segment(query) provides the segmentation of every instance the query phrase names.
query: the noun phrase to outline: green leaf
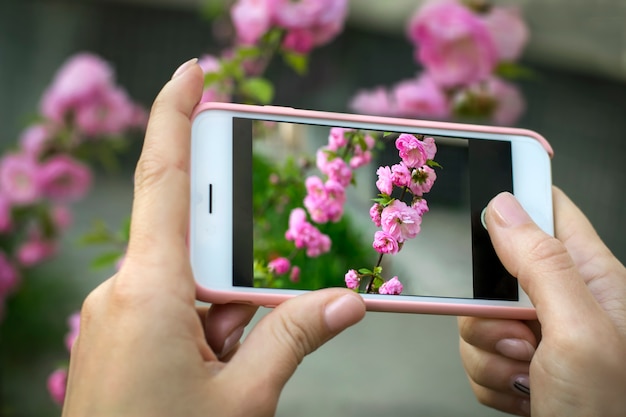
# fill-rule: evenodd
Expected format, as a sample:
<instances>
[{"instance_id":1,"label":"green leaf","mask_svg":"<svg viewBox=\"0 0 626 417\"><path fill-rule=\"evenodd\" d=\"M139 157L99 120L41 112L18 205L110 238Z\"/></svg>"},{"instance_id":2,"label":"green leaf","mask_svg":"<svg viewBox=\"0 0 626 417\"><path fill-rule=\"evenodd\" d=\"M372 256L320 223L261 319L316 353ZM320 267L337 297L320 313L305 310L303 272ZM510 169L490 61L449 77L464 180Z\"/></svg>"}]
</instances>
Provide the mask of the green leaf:
<instances>
[{"instance_id":1,"label":"green leaf","mask_svg":"<svg viewBox=\"0 0 626 417\"><path fill-rule=\"evenodd\" d=\"M382 275L383 268L380 266L378 266L374 268L374 273L376 276L380 276L381 273Z\"/></svg>"},{"instance_id":2,"label":"green leaf","mask_svg":"<svg viewBox=\"0 0 626 417\"><path fill-rule=\"evenodd\" d=\"M274 94L274 88L271 82L263 78L256 77L254 78L250 78L242 82L241 87L242 92L245 96L259 104L267 104L272 101Z\"/></svg>"},{"instance_id":3,"label":"green leaf","mask_svg":"<svg viewBox=\"0 0 626 417\"><path fill-rule=\"evenodd\" d=\"M131 219L132 218L128 217L124 220L124 222L119 232L120 240L127 243L129 241L130 235L130 231Z\"/></svg>"},{"instance_id":4,"label":"green leaf","mask_svg":"<svg viewBox=\"0 0 626 417\"><path fill-rule=\"evenodd\" d=\"M259 57L261 54L261 50L257 47L251 46L247 46L249 47L241 47L236 50L236 56L238 60L252 59L255 58Z\"/></svg>"},{"instance_id":5,"label":"green leaf","mask_svg":"<svg viewBox=\"0 0 626 417\"><path fill-rule=\"evenodd\" d=\"M298 75L303 76L307 74L309 65L309 57L305 54L301 54L289 51L283 51L283 58L286 64L295 71Z\"/></svg>"},{"instance_id":6,"label":"green leaf","mask_svg":"<svg viewBox=\"0 0 626 417\"><path fill-rule=\"evenodd\" d=\"M210 0L206 0L201 3L200 9L200 14L208 20L212 20L216 18L225 13L226 7L223 1Z\"/></svg>"},{"instance_id":7,"label":"green leaf","mask_svg":"<svg viewBox=\"0 0 626 417\"><path fill-rule=\"evenodd\" d=\"M366 268L363 268L358 270L358 272L361 274L367 275L371 275L372 273L372 271Z\"/></svg>"},{"instance_id":8,"label":"green leaf","mask_svg":"<svg viewBox=\"0 0 626 417\"><path fill-rule=\"evenodd\" d=\"M512 62L501 62L496 68L495 73L503 78L511 80L529 79L533 79L537 77L536 73L531 69Z\"/></svg>"},{"instance_id":9,"label":"green leaf","mask_svg":"<svg viewBox=\"0 0 626 417\"><path fill-rule=\"evenodd\" d=\"M112 241L112 237L105 223L101 220L96 220L92 226L92 229L86 234L79 238L79 244L83 245L87 245L108 243Z\"/></svg>"},{"instance_id":10,"label":"green leaf","mask_svg":"<svg viewBox=\"0 0 626 417\"><path fill-rule=\"evenodd\" d=\"M91 263L91 267L95 269L100 269L105 268L111 266L123 255L121 251L110 251L112 252L107 252L95 258Z\"/></svg>"},{"instance_id":11,"label":"green leaf","mask_svg":"<svg viewBox=\"0 0 626 417\"><path fill-rule=\"evenodd\" d=\"M213 72L205 74L204 79L204 86L205 88L210 86L222 80L223 77L221 73L217 72Z\"/></svg>"},{"instance_id":12,"label":"green leaf","mask_svg":"<svg viewBox=\"0 0 626 417\"><path fill-rule=\"evenodd\" d=\"M425 163L430 167L433 168L435 167L443 169L443 168L440 164L433 160L429 160Z\"/></svg>"}]
</instances>

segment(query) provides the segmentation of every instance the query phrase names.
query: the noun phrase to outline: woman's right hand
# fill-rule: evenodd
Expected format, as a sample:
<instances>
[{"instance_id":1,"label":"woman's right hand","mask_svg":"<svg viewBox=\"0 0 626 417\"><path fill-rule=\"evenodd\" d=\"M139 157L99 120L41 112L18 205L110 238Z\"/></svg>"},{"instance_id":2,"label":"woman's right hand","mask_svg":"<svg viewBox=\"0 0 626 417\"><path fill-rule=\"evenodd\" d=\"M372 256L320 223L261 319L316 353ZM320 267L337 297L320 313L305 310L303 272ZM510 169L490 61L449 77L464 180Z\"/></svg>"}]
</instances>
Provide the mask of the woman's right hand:
<instances>
[{"instance_id":1,"label":"woman's right hand","mask_svg":"<svg viewBox=\"0 0 626 417\"><path fill-rule=\"evenodd\" d=\"M459 318L461 356L475 394L481 403L509 413L538 416L626 416L626 270L603 243L587 219L562 191L553 189L556 238L551 237L538 228L512 195L504 193L494 198L487 209L487 226L496 252L509 272L516 277L536 307L538 322L469 318Z\"/></svg>"}]
</instances>

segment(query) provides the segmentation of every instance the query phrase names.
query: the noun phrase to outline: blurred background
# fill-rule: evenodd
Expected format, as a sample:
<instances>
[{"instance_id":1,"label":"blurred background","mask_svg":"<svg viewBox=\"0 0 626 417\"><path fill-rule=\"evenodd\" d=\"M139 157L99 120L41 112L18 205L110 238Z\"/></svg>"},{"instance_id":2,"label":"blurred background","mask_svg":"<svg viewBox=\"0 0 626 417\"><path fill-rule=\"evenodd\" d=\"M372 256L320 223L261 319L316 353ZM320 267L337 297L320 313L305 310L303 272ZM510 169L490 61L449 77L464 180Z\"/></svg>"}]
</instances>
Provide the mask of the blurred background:
<instances>
[{"instance_id":1,"label":"blurred background","mask_svg":"<svg viewBox=\"0 0 626 417\"><path fill-rule=\"evenodd\" d=\"M520 83L528 108L518 125L542 133L554 146L553 180L585 211L608 246L623 263L626 259L626 224L624 217L626 174L626 28L626 3L621 0L588 1L578 0L539 0L497 1L493 3L519 5L531 29L531 40L522 62L536 72L536 78ZM114 65L118 80L133 98L148 107L160 88L182 61L206 53L219 53L224 27L215 26L203 13L206 0L1 0L0 5L0 150L11 146L38 107L40 95L66 57L80 51L93 51ZM369 313L364 321L306 359L282 396L278 416L336 415L347 416L393 415L398 416L502 416L478 404L470 391L458 356L456 320L446 317ZM77 246L77 238L89 229L95 217L117 225L130 213L132 173L141 143L137 137L117 173L99 172L89 197L75 205L74 224L64 238L60 256L36 268L20 290L20 294L7 302L7 314L0 328L0 411L11 416L59 416L60 410L48 397L44 381L53 368L67 359L62 337L67 331L66 317L79 308L83 297L112 272L91 270L88 265L96 250ZM390 84L413 76L416 70L412 47L404 35L405 22L420 2L415 0L351 0L347 28L333 43L313 51L308 75L300 77L279 63L270 66L268 76L277 87L274 104L331 111L347 111L347 104L358 89Z\"/></svg>"}]
</instances>

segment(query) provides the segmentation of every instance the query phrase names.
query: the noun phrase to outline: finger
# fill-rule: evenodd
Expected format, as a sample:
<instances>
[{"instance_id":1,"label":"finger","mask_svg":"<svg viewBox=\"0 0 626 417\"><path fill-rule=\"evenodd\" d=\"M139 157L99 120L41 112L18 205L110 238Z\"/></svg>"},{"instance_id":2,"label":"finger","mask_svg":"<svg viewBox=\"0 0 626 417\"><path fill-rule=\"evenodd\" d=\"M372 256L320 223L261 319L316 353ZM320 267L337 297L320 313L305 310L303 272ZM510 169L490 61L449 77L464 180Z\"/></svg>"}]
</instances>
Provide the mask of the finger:
<instances>
[{"instance_id":1,"label":"finger","mask_svg":"<svg viewBox=\"0 0 626 417\"><path fill-rule=\"evenodd\" d=\"M130 240L124 266L140 261L143 266L147 264L161 266L164 260L187 258L185 241L188 227L189 197L189 167L190 115L201 97L203 82L203 73L199 66L192 61L186 64L186 70L168 82L156 98L152 108L141 156L136 169ZM180 286L180 275L175 273L162 273L157 275L172 283L167 287ZM164 289L165 282L160 282L159 286Z\"/></svg>"},{"instance_id":2,"label":"finger","mask_svg":"<svg viewBox=\"0 0 626 417\"><path fill-rule=\"evenodd\" d=\"M470 384L477 399L481 404L506 413L523 416L530 416L530 399L526 398L523 398L513 394L507 394L495 391L482 386L470 380Z\"/></svg>"},{"instance_id":3,"label":"finger","mask_svg":"<svg viewBox=\"0 0 626 417\"><path fill-rule=\"evenodd\" d=\"M209 308L203 307L198 309L205 333L207 343L216 354L219 359L222 359L231 353L237 346L245 328L256 313L258 307L244 304L214 304Z\"/></svg>"},{"instance_id":4,"label":"finger","mask_svg":"<svg viewBox=\"0 0 626 417\"><path fill-rule=\"evenodd\" d=\"M497 392L527 397L530 391L529 373L530 363L507 358L498 354L487 352L477 348L461 340L460 343L460 353L464 367L469 378L476 383Z\"/></svg>"},{"instance_id":5,"label":"finger","mask_svg":"<svg viewBox=\"0 0 626 417\"><path fill-rule=\"evenodd\" d=\"M462 339L467 343L483 351L499 354L512 359L523 361L530 361L534 355L537 344L537 340L533 332L526 323L514 320L509 320L489 319L470 317L458 317L459 333Z\"/></svg>"},{"instance_id":6,"label":"finger","mask_svg":"<svg viewBox=\"0 0 626 417\"><path fill-rule=\"evenodd\" d=\"M365 306L361 296L349 290L335 288L313 292L288 300L262 319L247 337L234 358L230 362L230 371L237 374L236 378L247 381L253 391L271 392L277 395L303 358L343 330L361 320L365 313Z\"/></svg>"},{"instance_id":7,"label":"finger","mask_svg":"<svg viewBox=\"0 0 626 417\"><path fill-rule=\"evenodd\" d=\"M513 196L508 193L502 193L495 197L488 206L486 219L489 233L496 251L503 264L512 275L518 278L521 286L528 295L536 308L538 317L542 325L551 324L560 326L570 324L577 327L592 315L596 315L601 311L596 301L588 290L564 244L555 238L548 235L537 226Z\"/></svg>"}]
</instances>

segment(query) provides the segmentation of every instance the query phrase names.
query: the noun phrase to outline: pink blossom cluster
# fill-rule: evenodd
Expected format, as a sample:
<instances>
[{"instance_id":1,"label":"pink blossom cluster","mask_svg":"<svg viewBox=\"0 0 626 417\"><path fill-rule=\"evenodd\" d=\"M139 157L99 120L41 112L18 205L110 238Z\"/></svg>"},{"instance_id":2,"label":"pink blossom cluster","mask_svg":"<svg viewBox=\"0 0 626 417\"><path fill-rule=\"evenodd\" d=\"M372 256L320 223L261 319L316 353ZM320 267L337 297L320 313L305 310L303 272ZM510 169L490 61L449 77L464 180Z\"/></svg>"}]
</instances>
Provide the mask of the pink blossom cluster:
<instances>
[{"instance_id":1,"label":"pink blossom cluster","mask_svg":"<svg viewBox=\"0 0 626 417\"><path fill-rule=\"evenodd\" d=\"M268 271L273 274L278 275L284 275L289 273L289 280L295 283L299 281L300 273L300 268L294 265L292 268L291 261L287 258L283 257L279 257L272 260L268 263Z\"/></svg>"},{"instance_id":2,"label":"pink blossom cluster","mask_svg":"<svg viewBox=\"0 0 626 417\"><path fill-rule=\"evenodd\" d=\"M380 193L380 197L370 209L369 214L374 224L382 229L375 232L374 239L372 246L380 255L378 262L373 271L365 270L363 274L351 269L345 276L345 283L348 288L357 289L362 279L367 276L370 280L370 288L376 279L384 281L378 288L380 294L400 294L402 290L402 285L396 276L388 281L384 280L377 271L382 260L382 256L387 254L392 255L399 252L407 240L415 238L421 231L422 216L428 211L428 204L422 196L430 191L436 179L436 174L432 166L437 150L435 140L431 137L416 136L412 134L404 133L399 135L395 142L401 160L398 164L391 166L382 166L377 169L377 177L376 185ZM397 198L392 196L396 188L401 195ZM403 200L410 200L409 205Z\"/></svg>"},{"instance_id":3,"label":"pink blossom cluster","mask_svg":"<svg viewBox=\"0 0 626 417\"><path fill-rule=\"evenodd\" d=\"M67 368L61 367L52 372L47 379L47 387L49 395L56 404L61 405L63 404L65 398L67 382ZM80 325L80 313L76 312L69 316L68 321L69 331L65 337L66 349L70 352L78 336Z\"/></svg>"},{"instance_id":4,"label":"pink blossom cluster","mask_svg":"<svg viewBox=\"0 0 626 417\"><path fill-rule=\"evenodd\" d=\"M271 29L275 27L285 31L281 46L287 50L302 54L310 52L313 48L328 43L342 31L348 10L348 0L238 0L231 9L231 17L236 30L238 39L241 43L251 45L257 44L264 35Z\"/></svg>"},{"instance_id":5,"label":"pink blossom cluster","mask_svg":"<svg viewBox=\"0 0 626 417\"><path fill-rule=\"evenodd\" d=\"M73 218L68 204L83 198L90 189L92 182L92 173L88 166L74 157L72 153L88 139L110 135L118 136L130 129L144 124L146 115L141 108L130 100L124 90L114 84L113 71L109 64L97 56L86 53L80 53L68 59L57 72L51 85L46 89L41 100L41 120L23 130L16 148L0 156L0 279L0 306L8 294L16 289L17 277L22 275L22 270L36 265L56 254L58 236L70 225Z\"/></svg>"},{"instance_id":6,"label":"pink blossom cluster","mask_svg":"<svg viewBox=\"0 0 626 417\"><path fill-rule=\"evenodd\" d=\"M289 227L285 234L286 240L293 241L297 249L306 249L306 255L309 257L316 257L329 251L331 244L330 238L309 222L307 220L306 212L301 208L296 208L290 213L289 222Z\"/></svg>"},{"instance_id":7,"label":"pink blossom cluster","mask_svg":"<svg viewBox=\"0 0 626 417\"><path fill-rule=\"evenodd\" d=\"M529 37L529 31L517 8L501 6L491 6L486 11L472 9L459 0L429 0L420 7L408 23L407 35L415 47L415 59L425 70L412 79L401 81L389 89L382 87L358 92L351 102L351 108L359 113L416 118L445 119L456 117L487 117L497 124L506 125L514 124L524 111L525 105L523 98L516 86L500 78L497 74L499 65L504 63L509 64L516 62L521 56Z\"/></svg>"},{"instance_id":8,"label":"pink blossom cluster","mask_svg":"<svg viewBox=\"0 0 626 417\"><path fill-rule=\"evenodd\" d=\"M79 53L67 60L58 70L51 85L44 92L40 105L40 111L42 115L56 126L63 126L70 122L79 134L91 137L114 135L119 135L132 128L144 126L146 119L146 114L143 108L133 102L126 91L115 83L113 70L109 64L98 56L90 53Z\"/></svg>"}]
</instances>

